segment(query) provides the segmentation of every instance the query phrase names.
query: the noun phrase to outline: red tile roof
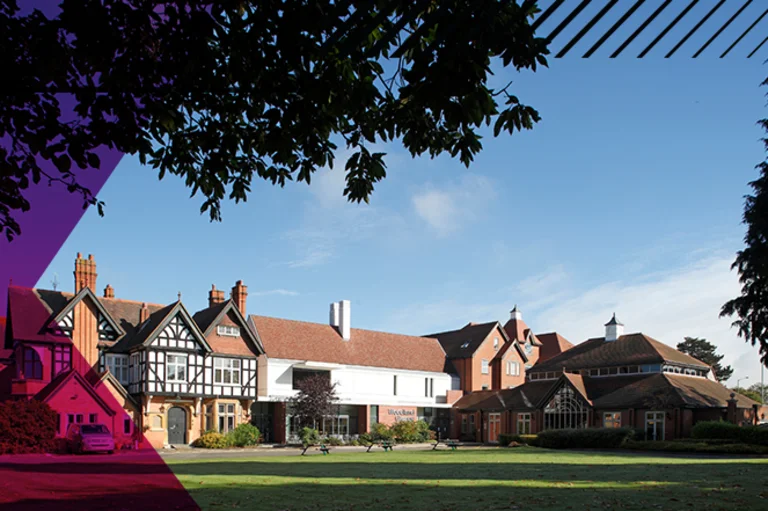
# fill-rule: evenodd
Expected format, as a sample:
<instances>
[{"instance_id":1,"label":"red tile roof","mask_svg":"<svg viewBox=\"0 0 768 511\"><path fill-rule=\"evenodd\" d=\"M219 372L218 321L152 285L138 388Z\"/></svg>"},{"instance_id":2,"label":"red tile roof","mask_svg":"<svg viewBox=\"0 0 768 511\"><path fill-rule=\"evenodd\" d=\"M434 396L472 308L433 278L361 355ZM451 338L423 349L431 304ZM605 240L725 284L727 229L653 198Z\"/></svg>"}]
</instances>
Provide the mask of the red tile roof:
<instances>
[{"instance_id":1,"label":"red tile roof","mask_svg":"<svg viewBox=\"0 0 768 511\"><path fill-rule=\"evenodd\" d=\"M436 372L442 372L447 369L445 353L436 339L395 334L352 328L350 340L344 341L338 331L331 325L251 315L250 318L255 326L259 338L268 357L295 360L305 360L318 362Z\"/></svg>"},{"instance_id":2,"label":"red tile roof","mask_svg":"<svg viewBox=\"0 0 768 511\"><path fill-rule=\"evenodd\" d=\"M556 332L551 333L537 334L537 338L541 343L538 362L543 362L573 347L574 345Z\"/></svg>"},{"instance_id":3,"label":"red tile roof","mask_svg":"<svg viewBox=\"0 0 768 511\"><path fill-rule=\"evenodd\" d=\"M469 323L460 329L432 334L423 337L437 339L445 352L448 358L468 358L473 356L475 351L481 346L483 342L500 323L494 321L485 323Z\"/></svg>"},{"instance_id":4,"label":"red tile roof","mask_svg":"<svg viewBox=\"0 0 768 511\"><path fill-rule=\"evenodd\" d=\"M54 334L45 330L52 320L54 312L38 296L34 289L15 286L9 286L8 306L10 322L14 338L18 340L64 343L72 343L66 336Z\"/></svg>"},{"instance_id":5,"label":"red tile roof","mask_svg":"<svg viewBox=\"0 0 768 511\"><path fill-rule=\"evenodd\" d=\"M502 327L511 340L516 340L522 343L526 342L530 332L532 335L532 343L537 346L541 344L540 340L538 339L536 335L531 333L531 329L527 325L522 319L511 319Z\"/></svg>"},{"instance_id":6,"label":"red tile roof","mask_svg":"<svg viewBox=\"0 0 768 511\"><path fill-rule=\"evenodd\" d=\"M574 346L566 351L534 366L530 371L551 371L572 370L629 365L658 364L669 362L708 369L709 366L693 358L641 333L623 335L615 341L606 342L604 338L594 338Z\"/></svg>"}]
</instances>

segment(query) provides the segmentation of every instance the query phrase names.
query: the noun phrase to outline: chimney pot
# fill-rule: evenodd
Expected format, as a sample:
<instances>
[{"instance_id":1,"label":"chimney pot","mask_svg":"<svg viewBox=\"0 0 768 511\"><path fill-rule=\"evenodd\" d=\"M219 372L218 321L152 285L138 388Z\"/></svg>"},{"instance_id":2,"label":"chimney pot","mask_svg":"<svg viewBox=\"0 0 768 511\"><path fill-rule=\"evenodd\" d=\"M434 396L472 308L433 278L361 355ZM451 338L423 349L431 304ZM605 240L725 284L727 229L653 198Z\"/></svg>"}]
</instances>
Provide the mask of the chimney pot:
<instances>
[{"instance_id":1,"label":"chimney pot","mask_svg":"<svg viewBox=\"0 0 768 511\"><path fill-rule=\"evenodd\" d=\"M339 303L335 302L330 305L330 313L329 322L330 326L339 328Z\"/></svg>"},{"instance_id":2,"label":"chimney pot","mask_svg":"<svg viewBox=\"0 0 768 511\"><path fill-rule=\"evenodd\" d=\"M89 287L92 291L96 292L97 286L97 276L95 258L90 254L88 260L82 259L82 254L78 252L75 264L75 269L74 273L75 281L75 293L80 292L85 287Z\"/></svg>"},{"instance_id":3,"label":"chimney pot","mask_svg":"<svg viewBox=\"0 0 768 511\"><path fill-rule=\"evenodd\" d=\"M139 324L141 324L145 322L149 317L149 311L146 303L142 303L142 308L141 306L140 313Z\"/></svg>"},{"instance_id":4,"label":"chimney pot","mask_svg":"<svg viewBox=\"0 0 768 511\"><path fill-rule=\"evenodd\" d=\"M107 298L114 298L114 288L112 288L112 286L108 284L104 290L104 297Z\"/></svg>"},{"instance_id":5,"label":"chimney pot","mask_svg":"<svg viewBox=\"0 0 768 511\"><path fill-rule=\"evenodd\" d=\"M247 286L243 285L243 280L238 280L234 286L231 291L231 297L238 309L240 313L244 316L246 316Z\"/></svg>"},{"instance_id":6,"label":"chimney pot","mask_svg":"<svg viewBox=\"0 0 768 511\"><path fill-rule=\"evenodd\" d=\"M349 300L343 300L339 302L339 323L338 327L343 340L348 341L351 339L351 304Z\"/></svg>"},{"instance_id":7,"label":"chimney pot","mask_svg":"<svg viewBox=\"0 0 768 511\"><path fill-rule=\"evenodd\" d=\"M209 307L213 306L224 301L224 290L217 290L214 283L209 294Z\"/></svg>"}]
</instances>

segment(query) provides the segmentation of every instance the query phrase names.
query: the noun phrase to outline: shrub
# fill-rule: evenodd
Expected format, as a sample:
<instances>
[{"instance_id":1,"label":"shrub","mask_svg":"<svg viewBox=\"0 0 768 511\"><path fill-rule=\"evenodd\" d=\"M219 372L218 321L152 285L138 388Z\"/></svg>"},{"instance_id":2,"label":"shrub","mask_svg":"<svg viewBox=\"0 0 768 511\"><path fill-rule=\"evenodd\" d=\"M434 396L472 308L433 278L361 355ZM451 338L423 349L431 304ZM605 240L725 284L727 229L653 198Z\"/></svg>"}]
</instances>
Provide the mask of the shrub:
<instances>
[{"instance_id":1,"label":"shrub","mask_svg":"<svg viewBox=\"0 0 768 511\"><path fill-rule=\"evenodd\" d=\"M58 419L57 414L49 405L35 400L11 400L0 403L0 454L17 454L51 452L56 448L57 444L55 440Z\"/></svg>"},{"instance_id":2,"label":"shrub","mask_svg":"<svg viewBox=\"0 0 768 511\"><path fill-rule=\"evenodd\" d=\"M359 444L362 445L367 446L372 444L375 443L373 437L371 433L364 433L359 435L358 440Z\"/></svg>"},{"instance_id":3,"label":"shrub","mask_svg":"<svg viewBox=\"0 0 768 511\"><path fill-rule=\"evenodd\" d=\"M391 440L394 438L394 434L392 430L386 425L381 423L377 423L372 426L370 434L370 438L373 443L378 442L384 440Z\"/></svg>"},{"instance_id":4,"label":"shrub","mask_svg":"<svg viewBox=\"0 0 768 511\"><path fill-rule=\"evenodd\" d=\"M583 429L548 430L538 434L533 444L539 447L558 449L579 448L615 448L620 446L626 441L632 438L634 431L630 428L589 428Z\"/></svg>"},{"instance_id":5,"label":"shrub","mask_svg":"<svg viewBox=\"0 0 768 511\"><path fill-rule=\"evenodd\" d=\"M332 446L339 446L343 445L344 442L340 439L337 437L332 436L324 438L322 443Z\"/></svg>"},{"instance_id":6,"label":"shrub","mask_svg":"<svg viewBox=\"0 0 768 511\"><path fill-rule=\"evenodd\" d=\"M194 447L209 449L223 449L229 447L230 443L224 435L215 431L207 431L191 444Z\"/></svg>"},{"instance_id":7,"label":"shrub","mask_svg":"<svg viewBox=\"0 0 768 511\"><path fill-rule=\"evenodd\" d=\"M503 446L507 446L513 442L530 445L533 445L538 435L532 435L500 434L499 437L499 445Z\"/></svg>"},{"instance_id":8,"label":"shrub","mask_svg":"<svg viewBox=\"0 0 768 511\"><path fill-rule=\"evenodd\" d=\"M303 446L306 447L319 444L321 439L320 434L318 430L308 427L304 427L300 432L299 436Z\"/></svg>"},{"instance_id":9,"label":"shrub","mask_svg":"<svg viewBox=\"0 0 768 511\"><path fill-rule=\"evenodd\" d=\"M361 444L361 443L358 439L352 438L347 443L347 445L352 446L360 446Z\"/></svg>"},{"instance_id":10,"label":"shrub","mask_svg":"<svg viewBox=\"0 0 768 511\"><path fill-rule=\"evenodd\" d=\"M231 432L227 435L227 439L230 444L236 447L243 447L257 445L261 435L258 428L249 423L243 423L238 426Z\"/></svg>"},{"instance_id":11,"label":"shrub","mask_svg":"<svg viewBox=\"0 0 768 511\"><path fill-rule=\"evenodd\" d=\"M745 444L761 445L768 446L768 429L755 426L742 426L722 421L706 421L704 422L698 422L693 428L691 434L692 438L699 439L722 439L735 440Z\"/></svg>"},{"instance_id":12,"label":"shrub","mask_svg":"<svg viewBox=\"0 0 768 511\"><path fill-rule=\"evenodd\" d=\"M412 443L427 442L430 438L430 433L429 424L423 420L415 421L409 421L399 421L392 425L391 429L392 437L400 443Z\"/></svg>"}]
</instances>

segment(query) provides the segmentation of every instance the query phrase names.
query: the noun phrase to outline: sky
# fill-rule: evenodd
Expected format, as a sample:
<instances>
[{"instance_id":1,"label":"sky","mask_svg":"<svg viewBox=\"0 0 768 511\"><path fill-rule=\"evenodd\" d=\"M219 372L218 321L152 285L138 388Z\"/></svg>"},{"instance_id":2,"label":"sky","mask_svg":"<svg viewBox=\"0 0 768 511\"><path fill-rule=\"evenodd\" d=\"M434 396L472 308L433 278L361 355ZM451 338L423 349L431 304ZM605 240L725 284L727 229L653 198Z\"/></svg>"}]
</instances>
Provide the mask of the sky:
<instances>
[{"instance_id":1,"label":"sky","mask_svg":"<svg viewBox=\"0 0 768 511\"><path fill-rule=\"evenodd\" d=\"M738 338L728 319L718 318L721 304L739 294L737 274L729 269L743 238L743 198L765 155L757 120L766 117L765 78L768 47L751 59L744 58L763 38L760 30L750 35L727 58L719 59L724 41L694 60L689 57L717 27L695 34L672 59L662 58L671 45L661 45L642 60L634 58L677 12L660 17L617 60L606 57L630 33L622 28L590 59L579 58L598 37L581 41L565 59L549 58L549 68L521 72L495 67L494 85L514 80L510 91L539 110L543 120L532 131L495 138L485 130L484 149L468 170L448 157L413 159L398 142L384 146L389 176L376 187L369 205L348 204L343 196L345 151L341 147L334 169L320 169L311 184L291 183L280 189L265 181L256 182L246 204L225 203L222 223L213 223L198 211L202 202L173 175L158 181L156 172L126 155L98 196L106 203L105 218L89 209L37 285L48 289L55 278L61 290L72 291L75 253L94 254L97 263L99 293L110 283L116 297L165 304L176 301L178 291L191 312L205 307L211 284L228 291L241 278L248 287L248 313L326 323L331 301L351 300L352 327L419 335L461 327L469 322L506 321L515 303L535 333L556 331L574 343L604 334L604 325L615 311L628 332L642 332L674 347L685 335L711 340L735 369L730 385L740 378L744 387L761 379L757 350ZM756 15L752 9L722 35L733 41ZM595 26L604 32L622 14L618 11ZM680 39L693 24L670 31L670 40ZM636 15L645 18L659 2L649 2ZM581 28L574 27L559 37L560 46ZM541 26L544 33L560 22L556 17ZM598 10L590 6L582 15L585 19Z\"/></svg>"}]
</instances>

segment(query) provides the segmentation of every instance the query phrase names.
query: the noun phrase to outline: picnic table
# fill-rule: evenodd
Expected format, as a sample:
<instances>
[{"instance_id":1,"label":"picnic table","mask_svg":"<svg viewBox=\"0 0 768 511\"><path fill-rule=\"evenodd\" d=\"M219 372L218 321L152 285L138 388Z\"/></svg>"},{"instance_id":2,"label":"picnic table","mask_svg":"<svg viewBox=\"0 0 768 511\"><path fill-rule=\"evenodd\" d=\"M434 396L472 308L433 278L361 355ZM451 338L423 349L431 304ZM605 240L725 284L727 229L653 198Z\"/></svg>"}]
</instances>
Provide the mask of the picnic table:
<instances>
[{"instance_id":1,"label":"picnic table","mask_svg":"<svg viewBox=\"0 0 768 511\"><path fill-rule=\"evenodd\" d=\"M385 440L377 443L376 442L370 443L367 447L366 452L370 452L373 447L375 446L382 447L385 451L392 450L395 444L395 441Z\"/></svg>"},{"instance_id":2,"label":"picnic table","mask_svg":"<svg viewBox=\"0 0 768 511\"><path fill-rule=\"evenodd\" d=\"M456 450L459 445L460 445L458 441L459 440L450 439L446 439L448 440L437 440L433 446L433 450L436 450L439 445L442 444L446 445L446 446L451 448L451 450Z\"/></svg>"},{"instance_id":3,"label":"picnic table","mask_svg":"<svg viewBox=\"0 0 768 511\"><path fill-rule=\"evenodd\" d=\"M326 444L320 443L318 449L325 455L329 454L330 450L330 446L329 448ZM316 444L311 444L304 446L301 455L305 455L306 451L310 448L314 446Z\"/></svg>"}]
</instances>

